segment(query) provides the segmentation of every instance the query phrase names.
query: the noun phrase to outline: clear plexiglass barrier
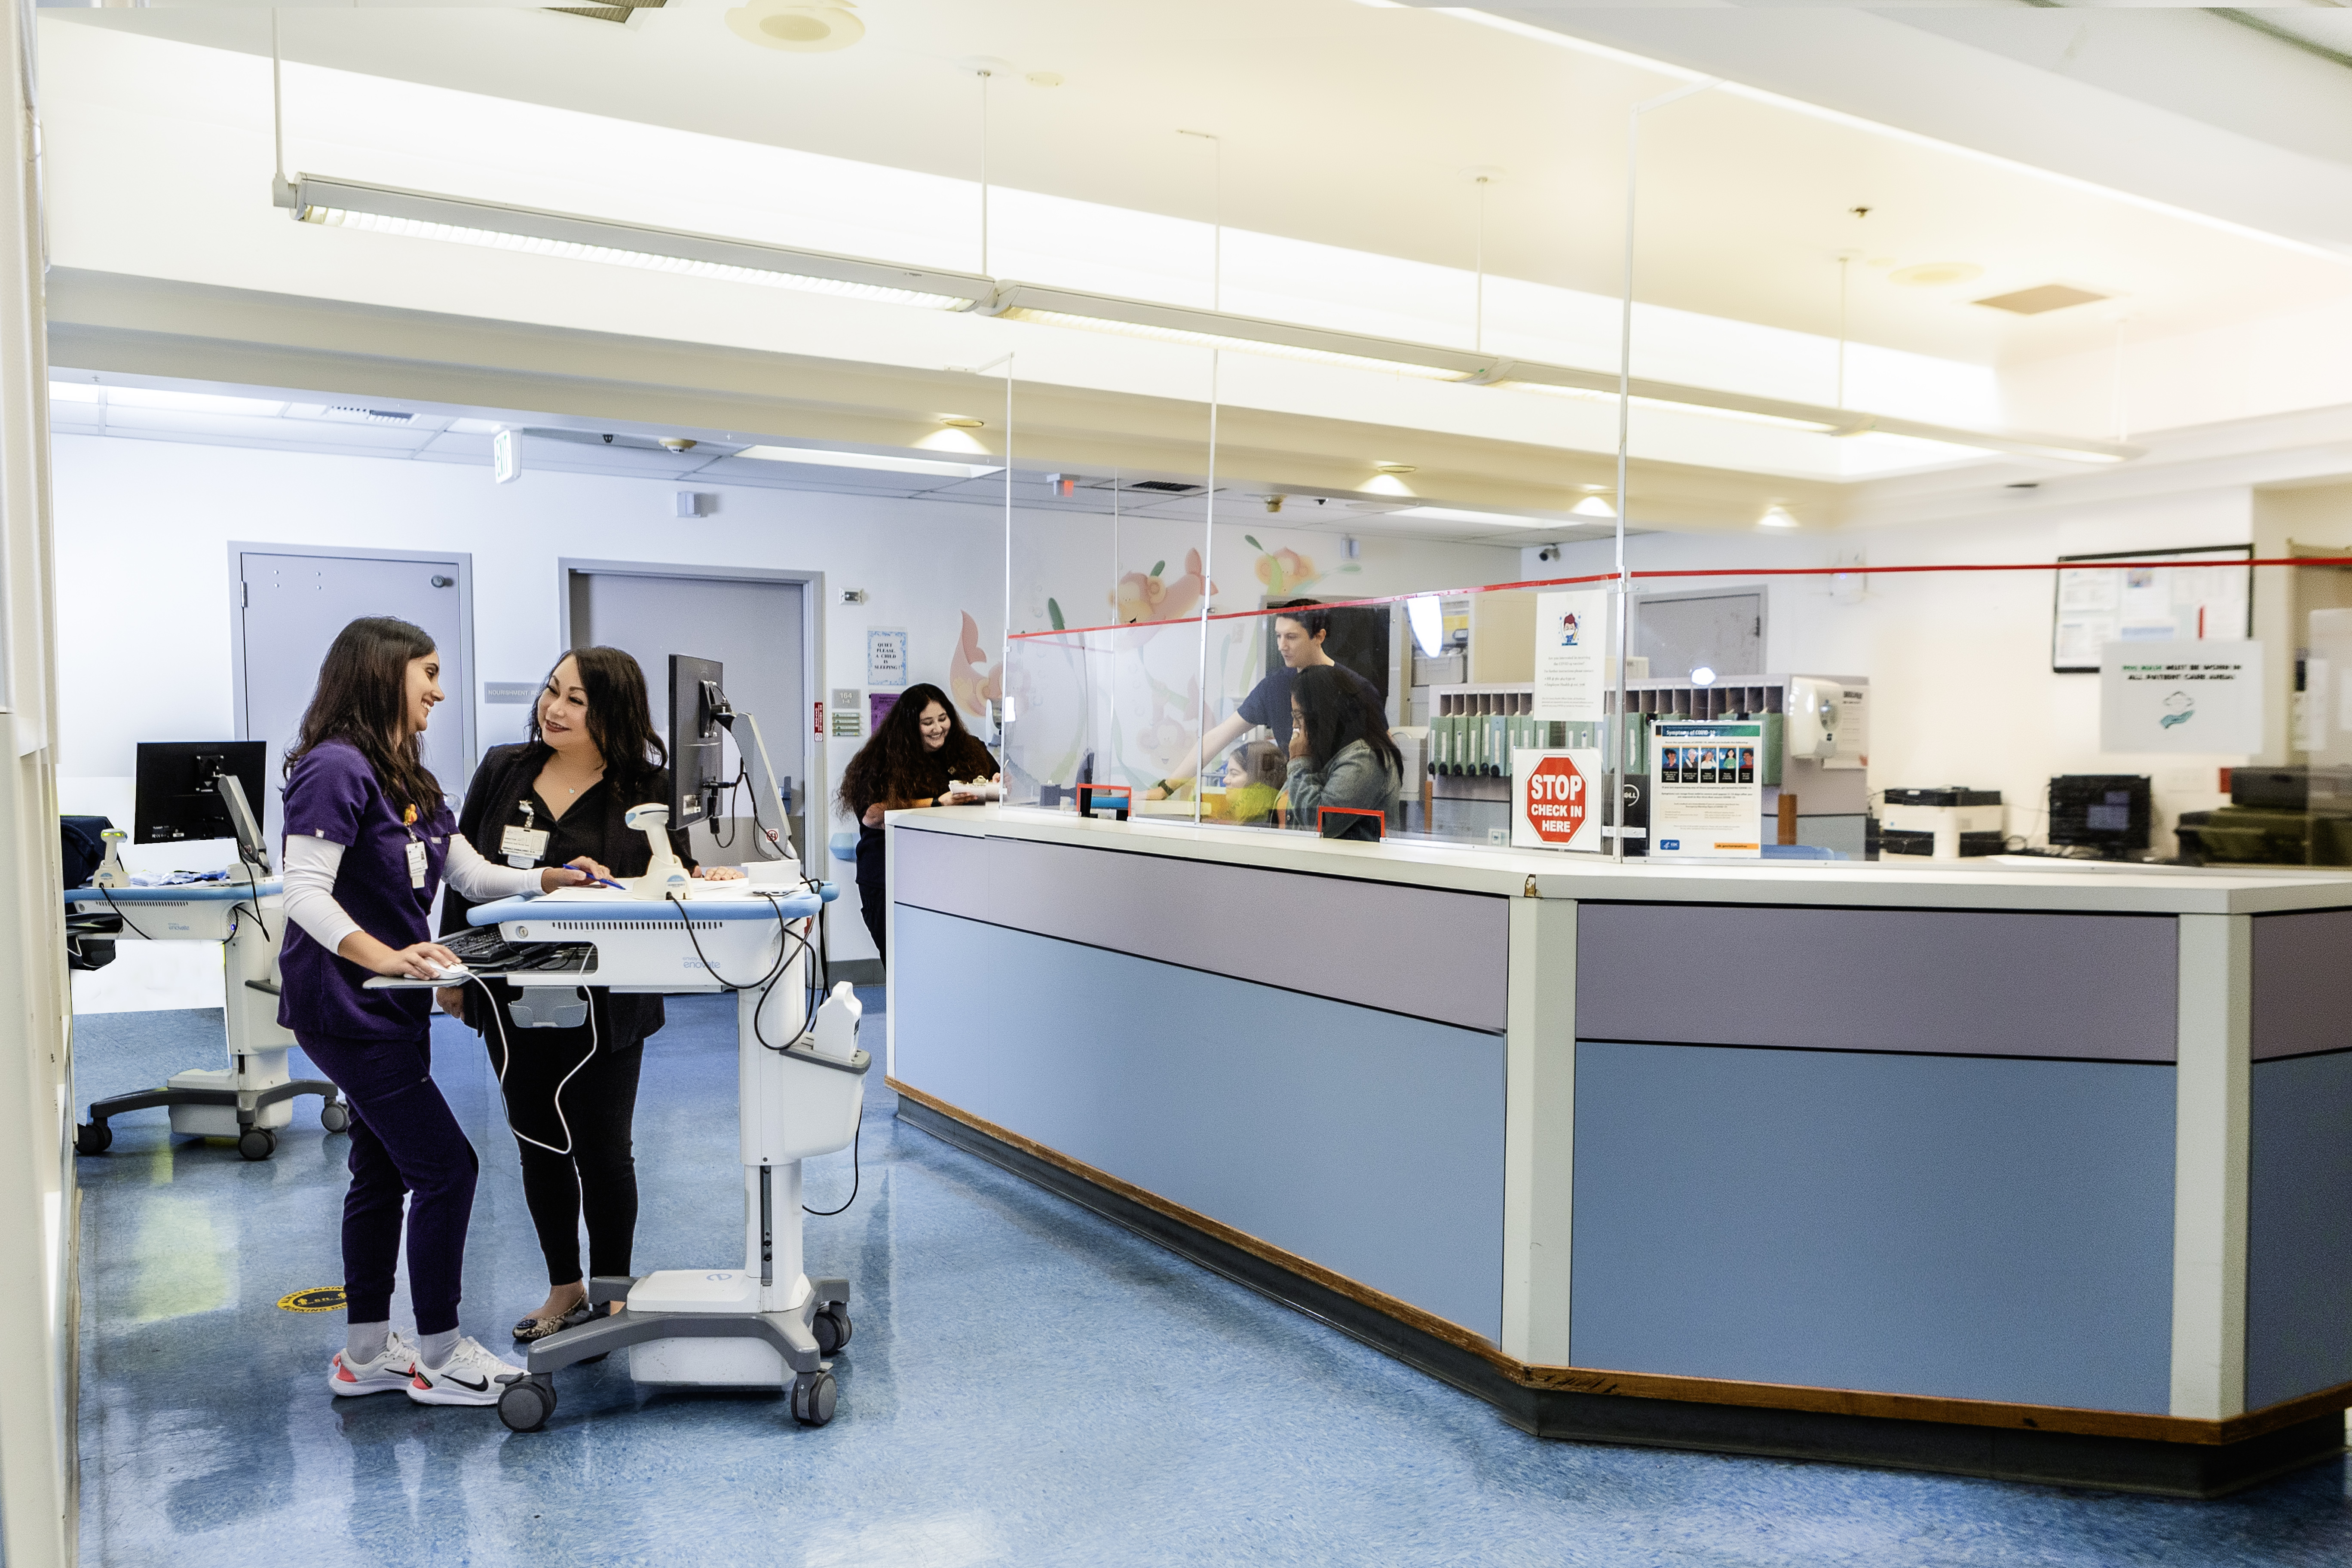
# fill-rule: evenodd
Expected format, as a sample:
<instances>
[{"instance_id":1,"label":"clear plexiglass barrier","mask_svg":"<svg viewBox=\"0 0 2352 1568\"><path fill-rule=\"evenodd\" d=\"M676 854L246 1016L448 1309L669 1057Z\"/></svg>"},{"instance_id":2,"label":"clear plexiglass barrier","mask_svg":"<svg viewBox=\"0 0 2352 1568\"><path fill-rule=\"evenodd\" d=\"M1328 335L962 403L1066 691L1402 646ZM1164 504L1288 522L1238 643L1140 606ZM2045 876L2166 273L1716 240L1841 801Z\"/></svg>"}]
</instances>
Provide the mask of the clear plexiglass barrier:
<instances>
[{"instance_id":1,"label":"clear plexiglass barrier","mask_svg":"<svg viewBox=\"0 0 2352 1568\"><path fill-rule=\"evenodd\" d=\"M2097 859L2121 863L2347 867L2352 854L2352 564L2229 548L2078 560L1885 566L1864 572L1800 566L1589 573L1553 579L1026 634L1012 639L1003 742L1010 809L1129 815L1297 831L1669 859Z\"/></svg>"}]
</instances>

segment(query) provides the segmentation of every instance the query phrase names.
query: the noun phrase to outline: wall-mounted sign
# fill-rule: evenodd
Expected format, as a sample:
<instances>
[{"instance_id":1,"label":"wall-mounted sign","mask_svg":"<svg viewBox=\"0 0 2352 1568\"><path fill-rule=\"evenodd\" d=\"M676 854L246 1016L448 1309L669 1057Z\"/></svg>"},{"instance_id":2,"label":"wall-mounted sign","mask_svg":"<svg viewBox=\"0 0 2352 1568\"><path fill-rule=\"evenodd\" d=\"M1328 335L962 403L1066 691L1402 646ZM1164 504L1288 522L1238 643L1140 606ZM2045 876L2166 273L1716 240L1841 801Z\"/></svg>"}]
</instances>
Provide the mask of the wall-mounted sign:
<instances>
[{"instance_id":1,"label":"wall-mounted sign","mask_svg":"<svg viewBox=\"0 0 2352 1568\"><path fill-rule=\"evenodd\" d=\"M2258 753L2263 746L2262 644L2250 640L2232 642L2193 640L2112 642L2105 647L2101 664L2101 750L2111 752L2177 752L2241 754Z\"/></svg>"},{"instance_id":2,"label":"wall-mounted sign","mask_svg":"<svg viewBox=\"0 0 2352 1568\"><path fill-rule=\"evenodd\" d=\"M867 632L867 664L866 685L873 688L903 689L908 683L908 633L904 628L869 628Z\"/></svg>"},{"instance_id":3,"label":"wall-mounted sign","mask_svg":"<svg viewBox=\"0 0 2352 1568\"><path fill-rule=\"evenodd\" d=\"M1653 780L1648 830L1651 858L1760 858L1762 723L1755 721L1652 721L1650 752Z\"/></svg>"}]
</instances>

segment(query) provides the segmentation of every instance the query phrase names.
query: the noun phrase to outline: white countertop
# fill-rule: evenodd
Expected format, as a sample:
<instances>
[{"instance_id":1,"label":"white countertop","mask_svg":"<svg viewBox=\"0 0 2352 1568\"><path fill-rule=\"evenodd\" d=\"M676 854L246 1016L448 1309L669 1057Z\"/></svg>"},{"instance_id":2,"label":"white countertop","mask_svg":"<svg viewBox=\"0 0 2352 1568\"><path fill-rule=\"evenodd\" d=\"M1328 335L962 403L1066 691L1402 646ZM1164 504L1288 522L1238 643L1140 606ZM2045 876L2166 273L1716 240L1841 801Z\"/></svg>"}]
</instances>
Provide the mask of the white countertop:
<instances>
[{"instance_id":1,"label":"white countertop","mask_svg":"<svg viewBox=\"0 0 2352 1568\"><path fill-rule=\"evenodd\" d=\"M1597 856L1401 839L1374 844L1320 839L1303 833L1149 818L1121 822L990 805L890 812L889 824L900 828L1012 838L1507 896L1652 902L1673 901L2131 913L2251 913L2352 907L2352 869L2164 867L2004 857L1964 861L1764 861L1660 864L1636 859L1619 864Z\"/></svg>"}]
</instances>

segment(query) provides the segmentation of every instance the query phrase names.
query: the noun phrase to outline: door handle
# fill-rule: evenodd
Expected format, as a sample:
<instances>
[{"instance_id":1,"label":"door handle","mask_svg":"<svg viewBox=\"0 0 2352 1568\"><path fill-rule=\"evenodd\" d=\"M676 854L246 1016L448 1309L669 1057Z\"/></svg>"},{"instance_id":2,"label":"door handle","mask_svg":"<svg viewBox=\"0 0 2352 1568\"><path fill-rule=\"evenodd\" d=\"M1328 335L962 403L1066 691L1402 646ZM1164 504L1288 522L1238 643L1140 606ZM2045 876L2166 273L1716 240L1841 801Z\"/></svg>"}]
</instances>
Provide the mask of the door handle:
<instances>
[{"instance_id":1,"label":"door handle","mask_svg":"<svg viewBox=\"0 0 2352 1568\"><path fill-rule=\"evenodd\" d=\"M455 585L455 579L445 575L436 574L430 578L431 585L436 588L446 588Z\"/></svg>"}]
</instances>

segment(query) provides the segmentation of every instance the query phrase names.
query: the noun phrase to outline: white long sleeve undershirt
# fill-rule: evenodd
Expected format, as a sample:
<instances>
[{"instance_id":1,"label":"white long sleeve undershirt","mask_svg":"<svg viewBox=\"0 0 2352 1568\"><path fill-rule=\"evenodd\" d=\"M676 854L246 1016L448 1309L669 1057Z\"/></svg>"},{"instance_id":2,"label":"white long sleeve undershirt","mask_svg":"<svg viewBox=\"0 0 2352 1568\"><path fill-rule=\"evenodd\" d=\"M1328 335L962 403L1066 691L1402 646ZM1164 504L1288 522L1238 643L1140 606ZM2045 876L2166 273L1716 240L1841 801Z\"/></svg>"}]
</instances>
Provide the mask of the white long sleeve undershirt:
<instances>
[{"instance_id":1,"label":"white long sleeve undershirt","mask_svg":"<svg viewBox=\"0 0 2352 1568\"><path fill-rule=\"evenodd\" d=\"M333 889L346 847L322 837L288 836L282 878L284 914L329 952L338 952L344 939L362 929L334 899ZM538 868L515 869L489 864L461 835L451 834L444 875L446 885L460 896L475 903L540 891L541 876Z\"/></svg>"}]
</instances>

